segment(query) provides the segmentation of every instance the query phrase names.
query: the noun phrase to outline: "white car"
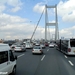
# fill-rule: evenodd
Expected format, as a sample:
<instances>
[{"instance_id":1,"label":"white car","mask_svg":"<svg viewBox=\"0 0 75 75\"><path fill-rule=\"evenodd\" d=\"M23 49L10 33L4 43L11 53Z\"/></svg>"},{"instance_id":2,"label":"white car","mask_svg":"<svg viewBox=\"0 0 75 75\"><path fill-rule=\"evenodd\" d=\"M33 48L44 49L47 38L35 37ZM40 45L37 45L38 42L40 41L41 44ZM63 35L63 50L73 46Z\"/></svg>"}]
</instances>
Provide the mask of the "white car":
<instances>
[{"instance_id":1,"label":"white car","mask_svg":"<svg viewBox=\"0 0 75 75\"><path fill-rule=\"evenodd\" d=\"M50 42L49 47L54 48L55 46L55 44L53 43L51 43Z\"/></svg>"},{"instance_id":2,"label":"white car","mask_svg":"<svg viewBox=\"0 0 75 75\"><path fill-rule=\"evenodd\" d=\"M38 43L36 43L35 46L40 46L40 44Z\"/></svg>"},{"instance_id":3,"label":"white car","mask_svg":"<svg viewBox=\"0 0 75 75\"><path fill-rule=\"evenodd\" d=\"M42 47L38 46L34 46L33 51L32 49L32 54L43 54L43 52Z\"/></svg>"},{"instance_id":4,"label":"white car","mask_svg":"<svg viewBox=\"0 0 75 75\"><path fill-rule=\"evenodd\" d=\"M40 44L41 47L44 48L45 48L45 45L44 44Z\"/></svg>"},{"instance_id":5,"label":"white car","mask_svg":"<svg viewBox=\"0 0 75 75\"><path fill-rule=\"evenodd\" d=\"M16 73L16 62L17 56L14 56L12 50L10 50L10 48L8 44L0 44L0 75L9 75L11 72L12 74L13 75Z\"/></svg>"},{"instance_id":6,"label":"white car","mask_svg":"<svg viewBox=\"0 0 75 75\"><path fill-rule=\"evenodd\" d=\"M26 49L33 48L33 45L30 43L26 43L25 45Z\"/></svg>"}]
</instances>

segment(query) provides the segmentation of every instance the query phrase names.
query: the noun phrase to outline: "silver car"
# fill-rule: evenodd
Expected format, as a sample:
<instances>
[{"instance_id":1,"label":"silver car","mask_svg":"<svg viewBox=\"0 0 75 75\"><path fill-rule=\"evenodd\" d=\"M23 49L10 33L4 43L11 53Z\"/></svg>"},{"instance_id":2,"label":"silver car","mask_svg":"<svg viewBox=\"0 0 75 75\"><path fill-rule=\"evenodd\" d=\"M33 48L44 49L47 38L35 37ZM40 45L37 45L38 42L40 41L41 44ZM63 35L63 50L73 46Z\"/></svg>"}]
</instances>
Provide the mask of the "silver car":
<instances>
[{"instance_id":1,"label":"silver car","mask_svg":"<svg viewBox=\"0 0 75 75\"><path fill-rule=\"evenodd\" d=\"M42 47L38 46L34 46L33 51L32 49L32 54L43 54L43 52Z\"/></svg>"},{"instance_id":2,"label":"silver car","mask_svg":"<svg viewBox=\"0 0 75 75\"><path fill-rule=\"evenodd\" d=\"M26 48L22 45L16 45L13 50L16 51L20 52L21 50L21 52L26 51Z\"/></svg>"}]
</instances>

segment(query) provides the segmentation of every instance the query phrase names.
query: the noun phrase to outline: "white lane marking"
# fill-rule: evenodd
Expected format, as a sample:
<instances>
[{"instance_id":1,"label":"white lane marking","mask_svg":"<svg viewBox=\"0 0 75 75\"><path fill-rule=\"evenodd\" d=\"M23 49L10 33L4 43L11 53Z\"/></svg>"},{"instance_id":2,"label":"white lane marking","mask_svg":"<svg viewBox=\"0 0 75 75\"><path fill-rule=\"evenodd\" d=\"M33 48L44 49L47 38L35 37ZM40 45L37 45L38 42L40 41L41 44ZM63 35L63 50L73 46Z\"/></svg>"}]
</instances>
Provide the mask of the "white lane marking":
<instances>
[{"instance_id":1,"label":"white lane marking","mask_svg":"<svg viewBox=\"0 0 75 75\"><path fill-rule=\"evenodd\" d=\"M46 50L49 51L49 49Z\"/></svg>"},{"instance_id":2,"label":"white lane marking","mask_svg":"<svg viewBox=\"0 0 75 75\"><path fill-rule=\"evenodd\" d=\"M65 58L69 58L65 55L64 54Z\"/></svg>"},{"instance_id":3,"label":"white lane marking","mask_svg":"<svg viewBox=\"0 0 75 75\"><path fill-rule=\"evenodd\" d=\"M74 65L69 59L68 63L69 62L71 66L75 66Z\"/></svg>"},{"instance_id":4,"label":"white lane marking","mask_svg":"<svg viewBox=\"0 0 75 75\"><path fill-rule=\"evenodd\" d=\"M18 56L18 58L23 56L24 55L26 54L22 54Z\"/></svg>"},{"instance_id":5,"label":"white lane marking","mask_svg":"<svg viewBox=\"0 0 75 75\"><path fill-rule=\"evenodd\" d=\"M42 62L45 57L45 55L44 55L41 60Z\"/></svg>"}]
</instances>

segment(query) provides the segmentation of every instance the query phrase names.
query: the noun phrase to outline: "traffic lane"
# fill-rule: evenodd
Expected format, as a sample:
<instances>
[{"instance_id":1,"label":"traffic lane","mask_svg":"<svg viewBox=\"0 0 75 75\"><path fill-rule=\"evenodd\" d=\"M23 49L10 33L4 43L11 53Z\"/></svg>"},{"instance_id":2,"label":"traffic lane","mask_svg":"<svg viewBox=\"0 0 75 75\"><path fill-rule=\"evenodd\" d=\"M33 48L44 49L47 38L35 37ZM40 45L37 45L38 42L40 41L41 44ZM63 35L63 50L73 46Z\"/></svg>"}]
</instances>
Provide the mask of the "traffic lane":
<instances>
[{"instance_id":1,"label":"traffic lane","mask_svg":"<svg viewBox=\"0 0 75 75\"><path fill-rule=\"evenodd\" d=\"M75 69L75 55L67 55L64 53L60 51L60 52L64 54L64 56L67 60L72 67L73 65L73 69Z\"/></svg>"},{"instance_id":2,"label":"traffic lane","mask_svg":"<svg viewBox=\"0 0 75 75\"><path fill-rule=\"evenodd\" d=\"M24 56L23 54L23 56L18 58L17 63L17 68L16 75L34 75L35 72L37 68L40 63L40 61L43 55L33 55L31 51L32 50L28 50L27 54L26 52Z\"/></svg>"},{"instance_id":3,"label":"traffic lane","mask_svg":"<svg viewBox=\"0 0 75 75\"><path fill-rule=\"evenodd\" d=\"M65 58L63 54L63 53L60 52L55 49L51 48L50 48L48 52L48 54L46 54L44 59L43 60L39 65L39 66L34 75L75 75L75 71Z\"/></svg>"},{"instance_id":4,"label":"traffic lane","mask_svg":"<svg viewBox=\"0 0 75 75\"><path fill-rule=\"evenodd\" d=\"M32 49L26 49L26 51L20 52L17 51L16 53L14 50L13 54L18 57L19 56L23 54L29 54Z\"/></svg>"},{"instance_id":5,"label":"traffic lane","mask_svg":"<svg viewBox=\"0 0 75 75\"><path fill-rule=\"evenodd\" d=\"M25 50L27 51L22 52L17 52L19 51L15 52L14 50L13 54L18 57L19 56L20 56L24 54L31 55L32 53L32 48L28 49ZM49 48L47 47L45 48L43 48L43 52L46 53L46 50Z\"/></svg>"},{"instance_id":6,"label":"traffic lane","mask_svg":"<svg viewBox=\"0 0 75 75\"><path fill-rule=\"evenodd\" d=\"M32 51L32 48L28 49L25 50L27 51L22 52L20 52L16 51L18 52L13 51L14 56L17 56L17 58L21 57L22 55L29 54L30 55ZM44 47L43 51L43 53L45 49Z\"/></svg>"},{"instance_id":7,"label":"traffic lane","mask_svg":"<svg viewBox=\"0 0 75 75\"><path fill-rule=\"evenodd\" d=\"M35 62L36 63L36 65L35 64L33 66L31 66L32 64L30 63L30 67L32 67L32 69L24 67L24 64L23 67L21 65L22 64L22 61L21 64L19 64L18 68L22 68L20 70L18 69L17 70L19 70L19 71L17 71L17 75L19 75L22 74L23 75L23 74L26 74L26 75L36 75L36 71L39 66L41 64L42 60L44 60L45 57L46 57L46 55L51 55L51 54L54 54L54 52L52 52L53 50L51 49L49 50L48 48L44 50L45 53L44 54L46 54L46 55L44 55L42 57L40 57L40 59L39 59L39 64ZM28 55L31 56L29 59L31 58L31 59L35 57L32 57L32 56L39 56L39 55L32 55L31 50L29 50L29 52L27 52L24 56L24 57L28 57ZM46 75L45 73L48 73L47 75L49 74L48 72L45 72L43 75ZM63 74L65 72L66 73L64 70L63 73L60 74L66 75L66 74ZM61 56L61 54L63 55L62 53L59 52L59 54ZM35 59L37 59L35 58L35 59L33 59L33 61L35 60L36 61ZM51 52L51 54L48 51L50 51ZM32 60L28 62L31 62ZM59 73L58 71L55 71ZM29 63L27 62L27 64ZM33 64L34 62L32 62ZM71 65L68 63L69 65ZM46 65L45 63L44 65ZM29 65L27 67L29 67ZM23 70L25 70L24 72ZM20 72L19 74L18 72ZM63 56L62 57L64 58ZM53 73L53 72L50 72ZM62 66L62 67L64 67ZM34 69L34 68L36 68ZM50 70L48 69L48 70ZM50 50L51 50L51 51ZM48 53L47 53L48 52ZM21 57L22 58L22 57ZM55 58L55 57L54 57ZM19 59L20 59L20 58ZM43 58L43 59L42 59ZM27 59L28 60L28 59ZM23 60L22 60L23 61ZM41 62L40 61L41 61ZM55 61L54 61L55 62ZM24 62L23 63L24 63ZM26 63L26 62L25 62ZM53 63L52 63L53 64ZM25 64L26 65L26 64ZM54 65L53 65L54 66ZM20 67L21 66L21 67ZM47 67L47 66L46 66ZM33 69L33 70L32 70ZM35 70L36 69L36 70ZM56 69L55 69L56 70ZM23 71L23 72L22 71ZM26 72L25 72L26 71ZM42 71L43 72L43 71ZM40 73L40 72L39 72ZM38 74L39 75L39 74ZM69 74L68 75L69 75ZM73 75L73 74L72 75Z\"/></svg>"},{"instance_id":8,"label":"traffic lane","mask_svg":"<svg viewBox=\"0 0 75 75\"><path fill-rule=\"evenodd\" d=\"M74 69L75 69L75 56L73 55L65 55L66 58L69 62L70 60L70 62Z\"/></svg>"},{"instance_id":9,"label":"traffic lane","mask_svg":"<svg viewBox=\"0 0 75 75\"><path fill-rule=\"evenodd\" d=\"M18 56L26 53L27 52L13 52L14 56L17 56L18 58Z\"/></svg>"},{"instance_id":10,"label":"traffic lane","mask_svg":"<svg viewBox=\"0 0 75 75\"><path fill-rule=\"evenodd\" d=\"M66 60L64 61L67 61L70 66L71 66L74 71L75 69L75 60L74 62L75 58L74 60L75 56L67 55L62 52L58 50L60 52L61 52ZM72 61L73 59L73 63ZM69 70L68 69L68 71L69 71ZM70 69L70 71L71 71L71 70Z\"/></svg>"},{"instance_id":11,"label":"traffic lane","mask_svg":"<svg viewBox=\"0 0 75 75\"><path fill-rule=\"evenodd\" d=\"M68 55L64 53L63 53L66 59L67 59L72 62L73 62L74 66L75 64L75 55Z\"/></svg>"}]
</instances>

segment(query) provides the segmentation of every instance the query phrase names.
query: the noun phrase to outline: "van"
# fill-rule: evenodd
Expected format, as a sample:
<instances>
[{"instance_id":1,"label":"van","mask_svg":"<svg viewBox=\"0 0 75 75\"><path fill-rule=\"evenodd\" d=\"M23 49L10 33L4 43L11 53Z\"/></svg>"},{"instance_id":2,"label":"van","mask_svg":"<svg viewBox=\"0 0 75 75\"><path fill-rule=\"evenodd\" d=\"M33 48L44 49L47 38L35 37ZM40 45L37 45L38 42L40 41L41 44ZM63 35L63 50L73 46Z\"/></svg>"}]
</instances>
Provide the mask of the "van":
<instances>
[{"instance_id":1,"label":"van","mask_svg":"<svg viewBox=\"0 0 75 75\"><path fill-rule=\"evenodd\" d=\"M10 74L15 75L16 71L16 64L17 56L14 56L14 55L8 44L0 44L0 75L9 75Z\"/></svg>"}]
</instances>

